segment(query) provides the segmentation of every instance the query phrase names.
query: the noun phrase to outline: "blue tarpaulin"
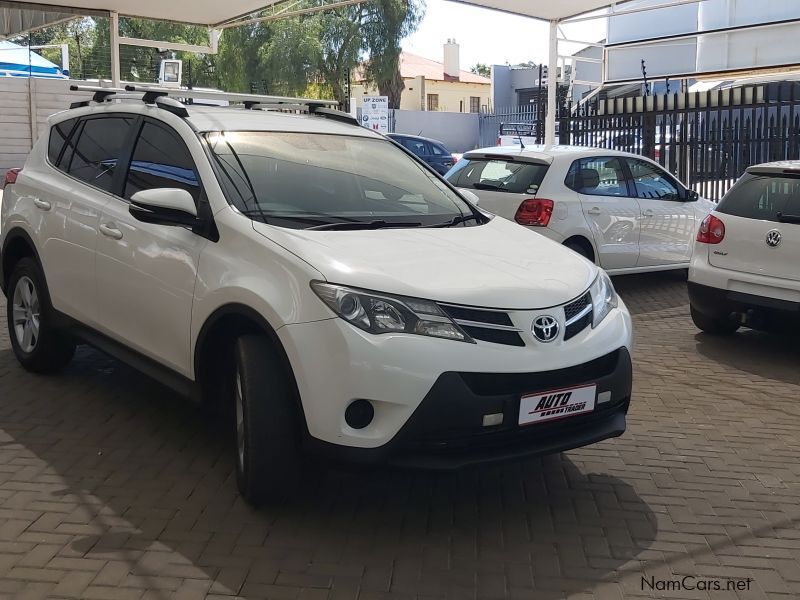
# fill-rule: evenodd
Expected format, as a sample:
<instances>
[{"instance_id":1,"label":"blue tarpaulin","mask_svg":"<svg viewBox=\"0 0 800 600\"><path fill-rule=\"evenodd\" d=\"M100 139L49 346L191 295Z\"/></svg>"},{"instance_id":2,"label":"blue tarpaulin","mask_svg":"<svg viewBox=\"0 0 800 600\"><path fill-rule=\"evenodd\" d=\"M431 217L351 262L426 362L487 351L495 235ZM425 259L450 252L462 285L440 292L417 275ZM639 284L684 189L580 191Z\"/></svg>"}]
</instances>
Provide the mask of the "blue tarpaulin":
<instances>
[{"instance_id":1,"label":"blue tarpaulin","mask_svg":"<svg viewBox=\"0 0 800 600\"><path fill-rule=\"evenodd\" d=\"M8 76L17 77L34 77L64 79L69 77L57 65L47 60L35 52L25 47L3 40L0 44L0 77Z\"/></svg>"}]
</instances>

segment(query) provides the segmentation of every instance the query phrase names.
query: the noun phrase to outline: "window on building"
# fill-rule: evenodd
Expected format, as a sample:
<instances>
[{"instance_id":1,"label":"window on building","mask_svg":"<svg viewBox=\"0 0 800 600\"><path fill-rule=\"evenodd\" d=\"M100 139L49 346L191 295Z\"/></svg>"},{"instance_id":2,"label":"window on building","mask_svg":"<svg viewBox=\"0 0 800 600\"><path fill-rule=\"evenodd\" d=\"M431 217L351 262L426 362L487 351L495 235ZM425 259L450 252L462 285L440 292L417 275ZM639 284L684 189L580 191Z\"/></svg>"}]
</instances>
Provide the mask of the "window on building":
<instances>
[{"instance_id":1,"label":"window on building","mask_svg":"<svg viewBox=\"0 0 800 600\"><path fill-rule=\"evenodd\" d=\"M427 94L427 111L439 111L439 94Z\"/></svg>"},{"instance_id":2,"label":"window on building","mask_svg":"<svg viewBox=\"0 0 800 600\"><path fill-rule=\"evenodd\" d=\"M476 113L480 112L480 97L471 96L470 99L470 112L472 113Z\"/></svg>"}]
</instances>

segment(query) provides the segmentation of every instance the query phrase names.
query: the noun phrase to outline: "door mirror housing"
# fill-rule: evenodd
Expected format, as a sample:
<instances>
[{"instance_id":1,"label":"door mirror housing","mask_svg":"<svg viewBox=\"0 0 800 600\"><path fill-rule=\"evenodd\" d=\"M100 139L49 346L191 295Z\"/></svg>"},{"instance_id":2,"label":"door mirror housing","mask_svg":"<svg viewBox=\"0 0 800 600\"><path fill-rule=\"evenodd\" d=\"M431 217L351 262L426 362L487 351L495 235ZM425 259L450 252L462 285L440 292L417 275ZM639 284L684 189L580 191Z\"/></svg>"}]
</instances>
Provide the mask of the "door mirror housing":
<instances>
[{"instance_id":1,"label":"door mirror housing","mask_svg":"<svg viewBox=\"0 0 800 600\"><path fill-rule=\"evenodd\" d=\"M197 211L194 200L189 192L180 188L155 188L137 192L131 197L129 210L130 214L138 220L144 222L164 225L181 226L196 226L198 222Z\"/></svg>"},{"instance_id":2,"label":"door mirror housing","mask_svg":"<svg viewBox=\"0 0 800 600\"><path fill-rule=\"evenodd\" d=\"M688 202L692 202L696 201L700 199L699 193L693 190L688 190L688 188L685 192L684 200Z\"/></svg>"},{"instance_id":3,"label":"door mirror housing","mask_svg":"<svg viewBox=\"0 0 800 600\"><path fill-rule=\"evenodd\" d=\"M476 194L470 190L462 188L459 188L459 191L465 199L474 205L479 205L480 199L477 194Z\"/></svg>"}]
</instances>

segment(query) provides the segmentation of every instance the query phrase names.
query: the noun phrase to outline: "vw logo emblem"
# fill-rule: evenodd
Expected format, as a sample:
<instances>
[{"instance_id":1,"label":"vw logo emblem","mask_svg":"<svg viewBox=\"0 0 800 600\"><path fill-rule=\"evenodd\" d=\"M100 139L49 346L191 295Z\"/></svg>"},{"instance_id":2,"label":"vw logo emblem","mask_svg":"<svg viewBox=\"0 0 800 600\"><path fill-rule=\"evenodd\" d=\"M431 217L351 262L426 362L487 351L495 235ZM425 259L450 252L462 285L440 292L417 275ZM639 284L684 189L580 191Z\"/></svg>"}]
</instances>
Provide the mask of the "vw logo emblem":
<instances>
[{"instance_id":1,"label":"vw logo emblem","mask_svg":"<svg viewBox=\"0 0 800 600\"><path fill-rule=\"evenodd\" d=\"M775 247L779 246L782 240L782 235L777 229L773 229L767 233L766 240L766 244L770 247Z\"/></svg>"},{"instance_id":2,"label":"vw logo emblem","mask_svg":"<svg viewBox=\"0 0 800 600\"><path fill-rule=\"evenodd\" d=\"M537 340L544 343L550 342L557 338L559 331L559 324L555 317L548 315L537 316L533 322L532 327L532 333Z\"/></svg>"}]
</instances>

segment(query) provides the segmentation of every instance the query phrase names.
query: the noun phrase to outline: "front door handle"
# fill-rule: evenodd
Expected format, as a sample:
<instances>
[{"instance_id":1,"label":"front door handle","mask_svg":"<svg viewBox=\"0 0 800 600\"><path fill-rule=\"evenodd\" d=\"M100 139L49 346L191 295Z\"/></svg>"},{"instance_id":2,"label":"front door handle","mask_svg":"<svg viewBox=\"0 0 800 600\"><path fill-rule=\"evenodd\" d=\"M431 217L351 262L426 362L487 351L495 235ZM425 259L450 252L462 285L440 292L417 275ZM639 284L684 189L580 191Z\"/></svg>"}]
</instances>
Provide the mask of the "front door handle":
<instances>
[{"instance_id":1,"label":"front door handle","mask_svg":"<svg viewBox=\"0 0 800 600\"><path fill-rule=\"evenodd\" d=\"M591 207L593 208L588 209L587 214L592 215L599 215L602 213L601 212L600 208L596 207Z\"/></svg>"},{"instance_id":2,"label":"front door handle","mask_svg":"<svg viewBox=\"0 0 800 600\"><path fill-rule=\"evenodd\" d=\"M38 198L34 198L33 203L36 207L44 211L48 211L51 210L52 206L50 202L45 200L42 200Z\"/></svg>"},{"instance_id":3,"label":"front door handle","mask_svg":"<svg viewBox=\"0 0 800 600\"><path fill-rule=\"evenodd\" d=\"M107 224L101 224L99 228L102 234L110 238L117 240L122 239L123 234L112 222Z\"/></svg>"},{"instance_id":4,"label":"front door handle","mask_svg":"<svg viewBox=\"0 0 800 600\"><path fill-rule=\"evenodd\" d=\"M650 217L654 216L654 212L653 209L644 209L641 214L645 217Z\"/></svg>"}]
</instances>

